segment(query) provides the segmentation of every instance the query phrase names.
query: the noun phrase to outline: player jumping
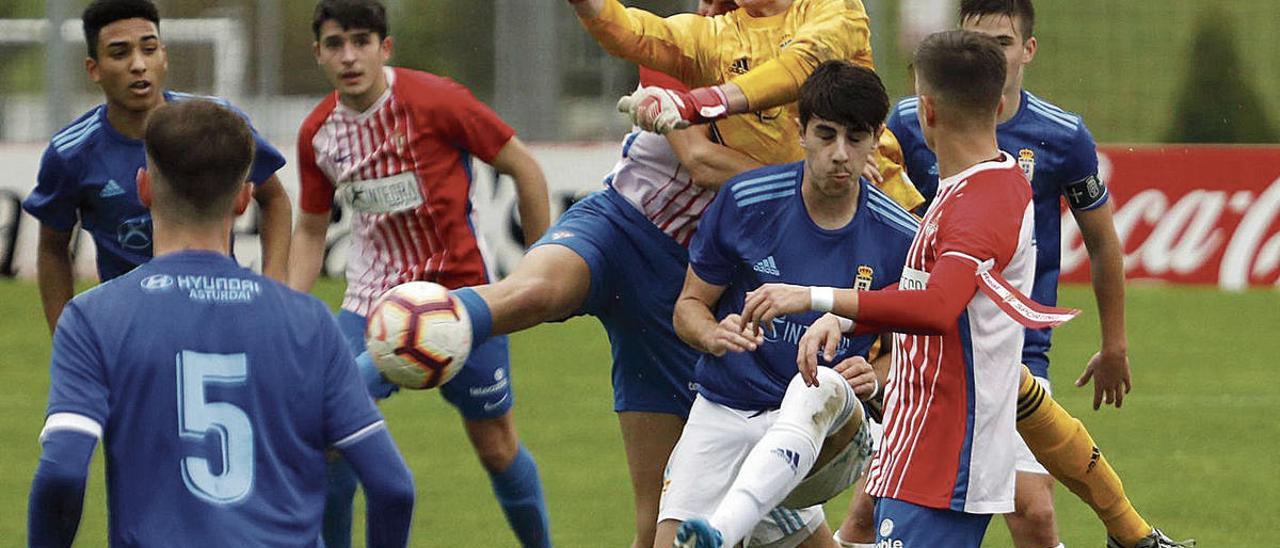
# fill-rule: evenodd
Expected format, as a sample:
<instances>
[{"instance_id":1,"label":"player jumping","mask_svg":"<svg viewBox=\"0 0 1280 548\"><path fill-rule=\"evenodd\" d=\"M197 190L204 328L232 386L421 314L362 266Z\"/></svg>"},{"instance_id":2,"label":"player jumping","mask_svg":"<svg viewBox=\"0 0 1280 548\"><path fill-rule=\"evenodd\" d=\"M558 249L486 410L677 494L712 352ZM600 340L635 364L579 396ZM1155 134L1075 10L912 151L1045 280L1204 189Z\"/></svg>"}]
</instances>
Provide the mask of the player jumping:
<instances>
[{"instance_id":1,"label":"player jumping","mask_svg":"<svg viewBox=\"0 0 1280 548\"><path fill-rule=\"evenodd\" d=\"M812 24L801 29L796 19L771 18L745 43L741 29L755 24L753 12L737 10L718 18L685 14L664 19L636 10L624 10L616 1L579 3L579 11L603 7L604 18L583 16L589 30L613 28L607 14L626 13L672 32L684 51L722 51L739 63L686 65L687 70L698 72L695 82L723 82L764 69L763 92L786 99L766 113L731 117L670 135L670 145L652 133L634 132L623 145L623 158L606 180L606 189L573 205L523 259L511 275L492 285L454 292L467 307L473 322L473 341L483 341L490 333L503 334L579 314L597 315L608 330L613 350L613 381L615 400L635 496L637 534L633 546L652 546L663 469L693 401L693 367L699 355L676 337L670 321L687 265L687 244L716 188L728 177L767 162L780 163L802 159L792 105L799 83L788 76L778 81L777 64L770 62L788 49L779 47L787 33L794 33L793 51L806 51L833 39L834 51L818 48L821 52L869 63L870 53L866 46L865 13L840 0L803 1L782 7ZM907 181L889 176L883 188L911 208L923 200ZM633 56L651 49L657 37L641 36ZM733 3L703 2L703 9L730 9ZM818 64L807 57L796 68L806 73ZM635 34L634 29L611 39L623 41ZM704 135L711 134L730 149L712 142ZM651 72L641 83L656 84ZM693 37L687 30L709 29Z\"/></svg>"},{"instance_id":2,"label":"player jumping","mask_svg":"<svg viewBox=\"0 0 1280 548\"><path fill-rule=\"evenodd\" d=\"M750 545L795 546L807 539L830 543L820 503L846 489L858 476L871 448L858 397L871 398L881 385L866 358L879 337L869 334L845 340L817 373L821 384L811 388L796 370L799 337L819 313L796 314L771 321L762 332L743 331L740 315L746 293L764 283L780 282L882 288L898 280L916 224L915 218L859 175L877 141L890 104L879 78L870 70L841 60L820 64L800 89L799 110L804 161L752 170L729 180L704 216L690 249L690 264L674 317L678 335L704 354L697 367L698 396L670 461L655 546L719 547L750 539ZM783 503L804 480L824 484L822 496ZM838 471L823 472L836 461Z\"/></svg>"}]
</instances>

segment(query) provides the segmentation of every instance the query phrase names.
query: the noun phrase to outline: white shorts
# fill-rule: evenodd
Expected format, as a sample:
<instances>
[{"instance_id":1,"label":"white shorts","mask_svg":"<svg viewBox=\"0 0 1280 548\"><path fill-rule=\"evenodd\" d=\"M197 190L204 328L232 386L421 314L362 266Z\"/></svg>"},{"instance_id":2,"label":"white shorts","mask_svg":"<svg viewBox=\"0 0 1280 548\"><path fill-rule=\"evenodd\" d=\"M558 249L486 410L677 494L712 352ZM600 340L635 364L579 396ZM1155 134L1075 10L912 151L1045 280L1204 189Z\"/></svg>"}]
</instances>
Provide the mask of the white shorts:
<instances>
[{"instance_id":1,"label":"white shorts","mask_svg":"<svg viewBox=\"0 0 1280 548\"><path fill-rule=\"evenodd\" d=\"M658 519L686 521L695 518L708 518L727 493L747 455L779 417L779 410L755 411L741 411L711 402L699 395L694 402L682 434L669 459L665 474ZM826 521L821 505L798 510L777 508L769 512L753 531L746 546L795 547Z\"/></svg>"},{"instance_id":2,"label":"white shorts","mask_svg":"<svg viewBox=\"0 0 1280 548\"><path fill-rule=\"evenodd\" d=\"M1036 474L1049 475L1049 473L1036 459L1024 440L1018 435L1015 445L1015 468L1017 472L1031 473ZM1033 377L1041 386L1049 396L1053 396L1049 379L1040 377Z\"/></svg>"}]
</instances>

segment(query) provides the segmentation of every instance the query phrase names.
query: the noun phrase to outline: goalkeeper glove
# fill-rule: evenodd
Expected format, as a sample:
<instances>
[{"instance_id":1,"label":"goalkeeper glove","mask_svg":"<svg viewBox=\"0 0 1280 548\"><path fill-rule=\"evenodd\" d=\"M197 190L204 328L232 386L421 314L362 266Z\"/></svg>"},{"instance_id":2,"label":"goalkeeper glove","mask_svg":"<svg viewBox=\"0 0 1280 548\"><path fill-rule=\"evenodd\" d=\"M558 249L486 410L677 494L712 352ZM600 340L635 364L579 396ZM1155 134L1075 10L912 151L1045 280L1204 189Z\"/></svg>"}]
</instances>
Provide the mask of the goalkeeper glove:
<instances>
[{"instance_id":1,"label":"goalkeeper glove","mask_svg":"<svg viewBox=\"0 0 1280 548\"><path fill-rule=\"evenodd\" d=\"M691 125L710 122L728 116L728 99L718 86L703 87L687 91L650 86L639 89L631 94L620 99L617 106L619 111L629 114L632 122L643 129L661 134L665 134L675 129L684 129Z\"/></svg>"}]
</instances>

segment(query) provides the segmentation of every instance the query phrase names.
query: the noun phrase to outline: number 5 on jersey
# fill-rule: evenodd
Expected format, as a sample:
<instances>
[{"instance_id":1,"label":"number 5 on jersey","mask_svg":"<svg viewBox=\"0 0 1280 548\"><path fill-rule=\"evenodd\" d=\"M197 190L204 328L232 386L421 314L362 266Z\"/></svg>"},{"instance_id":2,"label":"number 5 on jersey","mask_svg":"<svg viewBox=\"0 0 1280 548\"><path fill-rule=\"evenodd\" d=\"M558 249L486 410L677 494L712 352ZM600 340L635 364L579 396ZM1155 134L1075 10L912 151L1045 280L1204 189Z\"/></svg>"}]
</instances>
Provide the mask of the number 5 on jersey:
<instances>
[{"instance_id":1,"label":"number 5 on jersey","mask_svg":"<svg viewBox=\"0 0 1280 548\"><path fill-rule=\"evenodd\" d=\"M235 405L227 402L207 402L206 387L214 384L223 386L242 385L247 381L247 362L245 354L210 354L183 350L176 356L177 364L178 428L181 439L203 446L207 436L211 434L218 436L221 455L221 473L214 474L215 462L200 456L182 457L181 467L184 483L190 492L205 501L219 505L231 504L245 498L252 491L254 472L254 445L252 424L243 410Z\"/></svg>"}]
</instances>

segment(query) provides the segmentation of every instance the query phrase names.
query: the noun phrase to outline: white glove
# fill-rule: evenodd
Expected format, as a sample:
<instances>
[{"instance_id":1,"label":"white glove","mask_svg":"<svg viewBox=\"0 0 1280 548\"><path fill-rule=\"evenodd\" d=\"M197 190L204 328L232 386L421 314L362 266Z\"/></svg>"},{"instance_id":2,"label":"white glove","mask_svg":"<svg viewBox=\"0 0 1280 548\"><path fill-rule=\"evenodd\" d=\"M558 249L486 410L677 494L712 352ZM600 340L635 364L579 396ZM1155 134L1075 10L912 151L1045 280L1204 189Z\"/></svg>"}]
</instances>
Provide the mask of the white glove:
<instances>
[{"instance_id":1,"label":"white glove","mask_svg":"<svg viewBox=\"0 0 1280 548\"><path fill-rule=\"evenodd\" d=\"M618 111L628 114L633 124L647 131L664 134L676 129L684 129L692 124L681 115L681 110L687 109L683 100L678 94L670 90L654 86L649 86L638 89L630 95L622 97L617 104Z\"/></svg>"}]
</instances>

